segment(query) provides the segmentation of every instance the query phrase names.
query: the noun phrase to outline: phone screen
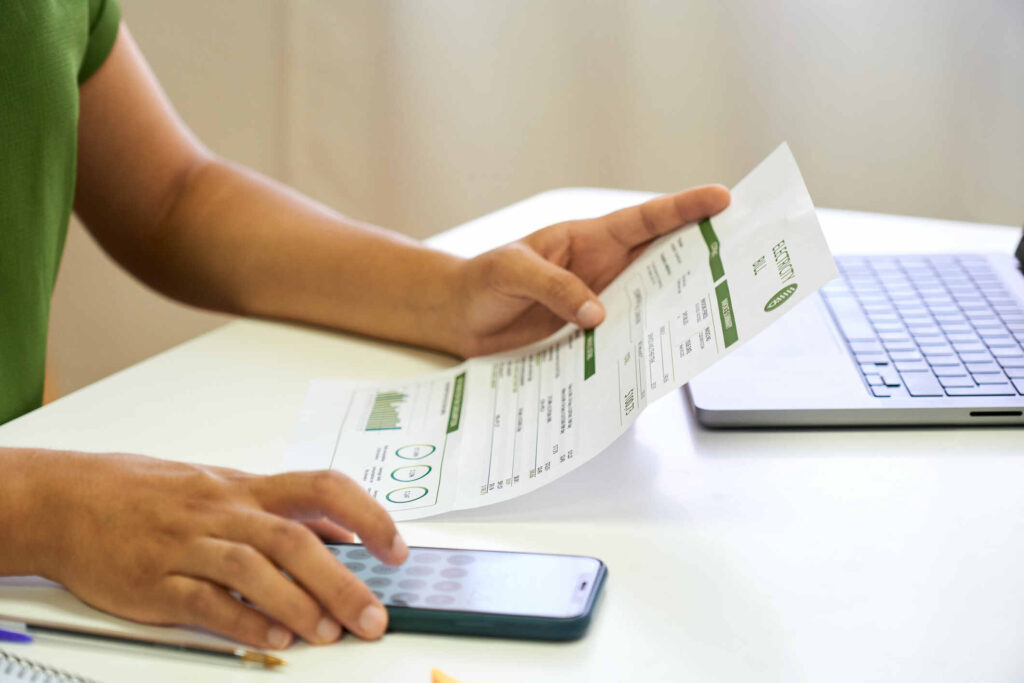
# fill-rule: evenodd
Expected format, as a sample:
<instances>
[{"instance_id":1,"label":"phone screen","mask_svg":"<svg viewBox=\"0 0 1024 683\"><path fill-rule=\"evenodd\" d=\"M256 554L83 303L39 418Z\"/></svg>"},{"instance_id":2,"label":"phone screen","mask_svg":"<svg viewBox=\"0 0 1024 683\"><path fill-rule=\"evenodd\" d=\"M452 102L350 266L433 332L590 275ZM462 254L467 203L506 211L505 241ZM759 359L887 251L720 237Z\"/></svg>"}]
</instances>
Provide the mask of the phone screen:
<instances>
[{"instance_id":1,"label":"phone screen","mask_svg":"<svg viewBox=\"0 0 1024 683\"><path fill-rule=\"evenodd\" d=\"M384 565L358 544L328 544L331 550L347 568L363 581L386 606L560 618L577 617L585 613L602 565L595 557L439 548L411 547L407 562L398 567Z\"/></svg>"}]
</instances>

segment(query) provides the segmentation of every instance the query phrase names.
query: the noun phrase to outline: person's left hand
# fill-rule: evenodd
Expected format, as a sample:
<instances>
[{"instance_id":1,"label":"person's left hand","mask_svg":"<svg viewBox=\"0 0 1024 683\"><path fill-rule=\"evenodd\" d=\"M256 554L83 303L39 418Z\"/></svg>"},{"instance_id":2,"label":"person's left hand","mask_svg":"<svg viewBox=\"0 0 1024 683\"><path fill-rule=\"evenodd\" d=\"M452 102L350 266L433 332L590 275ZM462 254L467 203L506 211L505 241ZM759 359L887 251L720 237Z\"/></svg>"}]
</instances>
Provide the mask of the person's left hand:
<instances>
[{"instance_id":1,"label":"person's left hand","mask_svg":"<svg viewBox=\"0 0 1024 683\"><path fill-rule=\"evenodd\" d=\"M721 185L708 185L661 197L597 218L564 222L541 229L522 239L485 253L464 263L457 280L458 316L455 322L458 338L452 342L455 351L465 358L521 346L543 338L570 321L586 329L594 327L604 319L604 309L596 296L656 238L681 226L716 214L729 206L729 191Z\"/></svg>"}]
</instances>

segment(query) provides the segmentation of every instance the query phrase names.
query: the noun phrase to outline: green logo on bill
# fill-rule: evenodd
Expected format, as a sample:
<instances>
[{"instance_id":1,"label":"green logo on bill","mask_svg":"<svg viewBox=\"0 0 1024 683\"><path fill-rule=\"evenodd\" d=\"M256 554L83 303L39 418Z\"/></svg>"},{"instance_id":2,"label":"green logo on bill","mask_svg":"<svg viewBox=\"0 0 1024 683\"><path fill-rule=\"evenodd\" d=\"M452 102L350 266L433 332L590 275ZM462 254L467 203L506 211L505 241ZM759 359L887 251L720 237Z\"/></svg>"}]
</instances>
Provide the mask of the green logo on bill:
<instances>
[{"instance_id":1,"label":"green logo on bill","mask_svg":"<svg viewBox=\"0 0 1024 683\"><path fill-rule=\"evenodd\" d=\"M780 306L792 296L797 289L797 283L788 285L773 295L764 307L764 312L769 312Z\"/></svg>"}]
</instances>

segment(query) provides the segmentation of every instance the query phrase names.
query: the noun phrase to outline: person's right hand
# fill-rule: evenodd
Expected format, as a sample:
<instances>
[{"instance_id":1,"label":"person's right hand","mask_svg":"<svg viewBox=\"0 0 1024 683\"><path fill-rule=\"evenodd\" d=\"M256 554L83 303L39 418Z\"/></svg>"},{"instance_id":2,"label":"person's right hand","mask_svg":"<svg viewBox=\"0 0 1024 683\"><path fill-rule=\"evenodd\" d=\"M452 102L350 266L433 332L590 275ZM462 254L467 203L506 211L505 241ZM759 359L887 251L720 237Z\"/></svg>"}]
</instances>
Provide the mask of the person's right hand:
<instances>
[{"instance_id":1,"label":"person's right hand","mask_svg":"<svg viewBox=\"0 0 1024 683\"><path fill-rule=\"evenodd\" d=\"M256 647L278 649L289 646L295 633L314 645L334 642L346 628L362 638L377 639L386 630L387 614L372 592L335 558L305 523L336 540L350 540L354 531L373 555L390 564L401 564L409 550L386 511L357 483L336 471L303 472L258 476L223 468L204 467L130 455L18 450L0 454L5 477L18 477L24 523L20 532L33 536L24 545L38 554L37 573L63 584L85 602L105 611L146 623L200 626Z\"/></svg>"}]
</instances>

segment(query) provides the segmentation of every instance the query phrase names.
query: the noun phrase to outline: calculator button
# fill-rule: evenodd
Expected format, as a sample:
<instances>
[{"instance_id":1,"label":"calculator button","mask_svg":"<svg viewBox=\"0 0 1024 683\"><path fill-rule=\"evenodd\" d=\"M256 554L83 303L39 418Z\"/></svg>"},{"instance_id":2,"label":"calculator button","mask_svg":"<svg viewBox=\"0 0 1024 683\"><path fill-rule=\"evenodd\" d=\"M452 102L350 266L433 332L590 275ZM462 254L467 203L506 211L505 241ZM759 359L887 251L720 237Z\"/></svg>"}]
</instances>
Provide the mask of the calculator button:
<instances>
[{"instance_id":1,"label":"calculator button","mask_svg":"<svg viewBox=\"0 0 1024 683\"><path fill-rule=\"evenodd\" d=\"M436 553L415 553L412 558L412 562L425 563L435 563L441 560L441 555Z\"/></svg>"},{"instance_id":2,"label":"calculator button","mask_svg":"<svg viewBox=\"0 0 1024 683\"><path fill-rule=\"evenodd\" d=\"M354 560L365 560L370 558L371 556L369 552L362 548L357 548L348 551L345 555L347 559Z\"/></svg>"},{"instance_id":3,"label":"calculator button","mask_svg":"<svg viewBox=\"0 0 1024 683\"><path fill-rule=\"evenodd\" d=\"M419 590L426 587L426 581L419 579L404 579L397 584L399 588L410 591Z\"/></svg>"},{"instance_id":4,"label":"calculator button","mask_svg":"<svg viewBox=\"0 0 1024 683\"><path fill-rule=\"evenodd\" d=\"M459 555L454 555L449 557L448 560L449 563L454 565L463 566L473 563L476 559L470 555L461 554Z\"/></svg>"},{"instance_id":5,"label":"calculator button","mask_svg":"<svg viewBox=\"0 0 1024 683\"><path fill-rule=\"evenodd\" d=\"M356 573L363 571L366 567L365 563L357 562L346 562L345 565L351 572Z\"/></svg>"},{"instance_id":6,"label":"calculator button","mask_svg":"<svg viewBox=\"0 0 1024 683\"><path fill-rule=\"evenodd\" d=\"M420 597L418 594L409 592L394 593L390 598L389 603L395 606L400 606L413 604L419 601Z\"/></svg>"},{"instance_id":7,"label":"calculator button","mask_svg":"<svg viewBox=\"0 0 1024 683\"><path fill-rule=\"evenodd\" d=\"M460 582L454 581L442 581L435 584L433 589L446 592L453 592L458 590L461 586Z\"/></svg>"},{"instance_id":8,"label":"calculator button","mask_svg":"<svg viewBox=\"0 0 1024 683\"><path fill-rule=\"evenodd\" d=\"M392 581L390 578L378 576L368 578L365 582L366 585L372 588L382 588L386 587L390 585Z\"/></svg>"},{"instance_id":9,"label":"calculator button","mask_svg":"<svg viewBox=\"0 0 1024 683\"><path fill-rule=\"evenodd\" d=\"M426 604L431 606L440 607L451 605L455 602L455 598L453 596L444 594L435 594L428 596L425 600Z\"/></svg>"},{"instance_id":10,"label":"calculator button","mask_svg":"<svg viewBox=\"0 0 1024 683\"><path fill-rule=\"evenodd\" d=\"M450 579L458 579L467 576L468 572L467 570L460 567L449 567L444 569L440 572L441 576Z\"/></svg>"},{"instance_id":11,"label":"calculator button","mask_svg":"<svg viewBox=\"0 0 1024 683\"><path fill-rule=\"evenodd\" d=\"M371 570L374 574L383 575L388 575L397 573L401 569L398 567L396 567L380 564L372 567Z\"/></svg>"},{"instance_id":12,"label":"calculator button","mask_svg":"<svg viewBox=\"0 0 1024 683\"><path fill-rule=\"evenodd\" d=\"M408 576L426 576L432 574L434 571L433 567L426 565L414 565L406 567L405 574Z\"/></svg>"}]
</instances>

